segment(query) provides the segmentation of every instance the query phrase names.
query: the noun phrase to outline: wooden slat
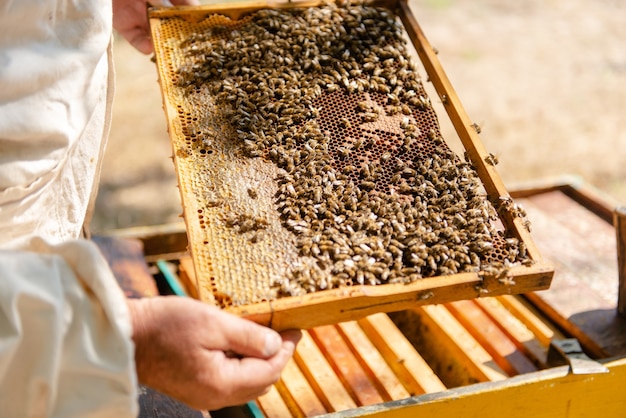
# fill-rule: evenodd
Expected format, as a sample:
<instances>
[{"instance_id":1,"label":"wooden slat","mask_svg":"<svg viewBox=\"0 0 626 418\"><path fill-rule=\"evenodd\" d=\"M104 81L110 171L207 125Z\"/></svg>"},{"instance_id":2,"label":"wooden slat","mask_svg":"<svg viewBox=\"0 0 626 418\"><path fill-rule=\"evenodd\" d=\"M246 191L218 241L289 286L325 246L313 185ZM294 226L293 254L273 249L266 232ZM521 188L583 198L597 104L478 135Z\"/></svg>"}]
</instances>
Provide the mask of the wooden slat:
<instances>
[{"instance_id":1,"label":"wooden slat","mask_svg":"<svg viewBox=\"0 0 626 418\"><path fill-rule=\"evenodd\" d=\"M409 397L409 393L404 387L397 376L393 372L381 354L356 322L351 321L338 324L337 328L344 339L347 343L361 365L377 388L384 401L403 399Z\"/></svg>"},{"instance_id":2,"label":"wooden slat","mask_svg":"<svg viewBox=\"0 0 626 418\"><path fill-rule=\"evenodd\" d=\"M197 6L185 7L187 6L181 6L174 8L166 6L149 8L150 18L166 19L173 17L180 17L180 11L184 10L186 19L194 21L200 21L213 14L218 13L229 17L234 20L238 20L243 16L262 8L271 8L275 9L290 8L295 6L304 7L314 7L319 6L321 2L318 0L304 0L277 2L262 0L251 0L253 1L239 2L210 2ZM372 3L382 5L387 5L390 1L380 0Z\"/></svg>"},{"instance_id":3,"label":"wooden slat","mask_svg":"<svg viewBox=\"0 0 626 418\"><path fill-rule=\"evenodd\" d=\"M262 411L268 418L299 417L304 416L292 402L293 413L289 408L283 399L278 390L277 386L281 385L280 382L271 387L270 391L257 399L257 402Z\"/></svg>"},{"instance_id":4,"label":"wooden slat","mask_svg":"<svg viewBox=\"0 0 626 418\"><path fill-rule=\"evenodd\" d=\"M381 353L411 395L436 392L446 390L445 386L426 362L388 316L382 313L371 315L357 322L372 342Z\"/></svg>"},{"instance_id":5,"label":"wooden slat","mask_svg":"<svg viewBox=\"0 0 626 418\"><path fill-rule=\"evenodd\" d=\"M494 360L475 339L450 313L443 305L434 305L415 308L415 311L430 325L434 335L438 336L438 343L443 345L446 351L464 366L467 371L468 375L477 381L494 381L506 379L509 376L496 364Z\"/></svg>"},{"instance_id":6,"label":"wooden slat","mask_svg":"<svg viewBox=\"0 0 626 418\"><path fill-rule=\"evenodd\" d=\"M292 358L284 368L280 379L276 386L279 392L292 413L297 416L298 411L304 416L313 416L322 414L327 412L323 405L299 368Z\"/></svg>"},{"instance_id":7,"label":"wooden slat","mask_svg":"<svg viewBox=\"0 0 626 418\"><path fill-rule=\"evenodd\" d=\"M546 367L546 363L548 347L541 344L532 331L510 312L495 298L479 298L474 301L500 328L516 345L538 368L542 369Z\"/></svg>"},{"instance_id":8,"label":"wooden slat","mask_svg":"<svg viewBox=\"0 0 626 418\"><path fill-rule=\"evenodd\" d=\"M514 278L514 282L505 282L492 278L484 278L476 273L463 273L420 280L409 284L388 284L373 286L356 286L321 291L296 297L280 298L271 302L263 302L242 306L231 306L225 310L280 331L293 328L308 329L318 326L360 319L371 314L383 312L392 312L420 305L442 303L458 300L471 299L481 296L479 288L488 289L490 295L513 294L525 293L535 290L548 288L552 279L553 269L549 264L539 262L531 267L514 266L509 270Z\"/></svg>"},{"instance_id":9,"label":"wooden slat","mask_svg":"<svg viewBox=\"0 0 626 418\"><path fill-rule=\"evenodd\" d=\"M196 277L192 259L190 255L184 255L179 258L179 277L186 291L189 296L195 299L199 299ZM206 303L211 303L211 301L207 299Z\"/></svg>"},{"instance_id":10,"label":"wooden slat","mask_svg":"<svg viewBox=\"0 0 626 418\"><path fill-rule=\"evenodd\" d=\"M455 317L477 340L481 345L494 359L499 366L510 376L537 371L537 367L529 360L497 325L472 301L458 301L447 304L446 306Z\"/></svg>"},{"instance_id":11,"label":"wooden slat","mask_svg":"<svg viewBox=\"0 0 626 418\"><path fill-rule=\"evenodd\" d=\"M383 402L383 399L372 382L367 374L363 369L338 331L334 326L329 325L327 326L321 326L310 330L311 335L321 350L348 391L359 406L366 405L370 405Z\"/></svg>"},{"instance_id":12,"label":"wooden slat","mask_svg":"<svg viewBox=\"0 0 626 418\"><path fill-rule=\"evenodd\" d=\"M186 253L188 244L186 230L184 222L127 228L108 231L102 235L123 238L130 238L142 240L146 259L150 261L164 258L169 254L173 255Z\"/></svg>"},{"instance_id":13,"label":"wooden slat","mask_svg":"<svg viewBox=\"0 0 626 418\"><path fill-rule=\"evenodd\" d=\"M497 300L503 304L506 308L511 313L533 332L542 345L549 346L550 342L553 338L564 338L563 334L552 325L541 319L539 314L516 297L509 295L497 296Z\"/></svg>"},{"instance_id":14,"label":"wooden slat","mask_svg":"<svg viewBox=\"0 0 626 418\"><path fill-rule=\"evenodd\" d=\"M307 331L303 331L301 340L298 344L294 357L296 363L325 407L329 411L339 411L354 408L356 404L324 356Z\"/></svg>"}]
</instances>

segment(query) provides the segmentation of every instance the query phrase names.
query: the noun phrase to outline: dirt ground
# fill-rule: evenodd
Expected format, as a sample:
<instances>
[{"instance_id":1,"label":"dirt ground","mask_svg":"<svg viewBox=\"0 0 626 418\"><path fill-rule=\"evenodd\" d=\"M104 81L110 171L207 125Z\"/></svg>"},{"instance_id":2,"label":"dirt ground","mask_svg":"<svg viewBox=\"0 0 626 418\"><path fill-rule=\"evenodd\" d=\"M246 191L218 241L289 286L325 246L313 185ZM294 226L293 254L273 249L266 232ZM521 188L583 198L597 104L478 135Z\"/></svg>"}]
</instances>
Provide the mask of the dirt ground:
<instances>
[{"instance_id":1,"label":"dirt ground","mask_svg":"<svg viewBox=\"0 0 626 418\"><path fill-rule=\"evenodd\" d=\"M495 0L411 0L417 19L429 40L439 51L439 57L469 116L482 127L481 138L487 150L498 156L500 163L497 168L506 185L512 187L529 181L550 179L566 175L576 176L618 202L626 203L626 3L619 0L528 0L521 2L506 2ZM165 223L179 220L181 208L159 89L154 64L119 38L115 45L117 87L112 130L106 155L93 227L95 231L124 227ZM442 114L444 136L452 135Z\"/></svg>"}]
</instances>

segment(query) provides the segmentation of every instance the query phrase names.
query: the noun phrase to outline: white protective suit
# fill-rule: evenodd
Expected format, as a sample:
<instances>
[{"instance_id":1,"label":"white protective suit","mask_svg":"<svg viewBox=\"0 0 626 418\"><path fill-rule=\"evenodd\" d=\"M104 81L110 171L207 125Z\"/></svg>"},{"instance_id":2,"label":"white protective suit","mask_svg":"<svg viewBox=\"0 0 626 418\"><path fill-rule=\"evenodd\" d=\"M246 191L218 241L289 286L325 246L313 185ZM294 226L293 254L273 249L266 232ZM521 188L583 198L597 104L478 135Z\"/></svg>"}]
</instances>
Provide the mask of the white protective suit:
<instances>
[{"instance_id":1,"label":"white protective suit","mask_svg":"<svg viewBox=\"0 0 626 418\"><path fill-rule=\"evenodd\" d=\"M137 387L130 322L124 296L106 263L95 246L80 236L94 198L104 141L108 133L113 80L110 48L112 25L111 0L0 0L0 416L5 418L44 417L129 417L137 415Z\"/></svg>"}]
</instances>

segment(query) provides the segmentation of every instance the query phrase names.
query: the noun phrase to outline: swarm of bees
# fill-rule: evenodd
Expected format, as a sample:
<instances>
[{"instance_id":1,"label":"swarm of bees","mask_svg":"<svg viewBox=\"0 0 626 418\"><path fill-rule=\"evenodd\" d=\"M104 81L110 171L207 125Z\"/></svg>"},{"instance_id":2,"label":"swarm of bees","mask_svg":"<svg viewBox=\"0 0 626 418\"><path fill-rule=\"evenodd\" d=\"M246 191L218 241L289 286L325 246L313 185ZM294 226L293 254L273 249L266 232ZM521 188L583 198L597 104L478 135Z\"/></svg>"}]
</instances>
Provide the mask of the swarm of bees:
<instances>
[{"instance_id":1,"label":"swarm of bees","mask_svg":"<svg viewBox=\"0 0 626 418\"><path fill-rule=\"evenodd\" d=\"M440 135L437 119L417 71L409 57L400 22L388 9L368 6L331 4L319 7L259 11L229 26L215 26L205 33L195 33L180 45L187 62L177 70L179 87L195 95L201 86L212 95L237 133L240 150L246 158L264 158L282 169L274 202L284 228L294 233L302 263L293 266L290 275L273 284L276 297L360 284L410 283L420 278L505 267L528 260L523 244L496 228L498 214L485 195L474 168L451 151ZM264 225L252 219L229 218L225 221L240 229L248 223L261 230Z\"/></svg>"}]
</instances>

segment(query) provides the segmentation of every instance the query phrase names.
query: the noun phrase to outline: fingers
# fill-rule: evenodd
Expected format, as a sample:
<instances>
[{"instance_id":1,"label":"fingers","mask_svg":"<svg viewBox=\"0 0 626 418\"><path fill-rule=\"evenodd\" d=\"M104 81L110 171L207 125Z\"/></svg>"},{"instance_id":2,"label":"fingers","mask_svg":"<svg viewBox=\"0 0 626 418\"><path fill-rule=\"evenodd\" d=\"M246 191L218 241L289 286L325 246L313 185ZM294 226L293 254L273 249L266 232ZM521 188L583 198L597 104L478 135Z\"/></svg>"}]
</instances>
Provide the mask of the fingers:
<instances>
[{"instance_id":1,"label":"fingers","mask_svg":"<svg viewBox=\"0 0 626 418\"><path fill-rule=\"evenodd\" d=\"M301 336L301 332L296 330L292 330L287 332L282 333L281 337L283 338L281 346L273 357L266 359L262 359L251 357L246 357L239 359L235 373L235 377L245 377L240 383L243 387L256 388L259 390L263 390L275 383L280 377L281 372L287 363L292 357L295 351L296 346Z\"/></svg>"},{"instance_id":2,"label":"fingers","mask_svg":"<svg viewBox=\"0 0 626 418\"><path fill-rule=\"evenodd\" d=\"M145 9L145 1L139 0L125 2L117 1L113 1L114 11L113 22L116 29L131 45L144 54L150 54L154 50ZM196 5L200 3L196 0L149 0L149 3L154 6Z\"/></svg>"},{"instance_id":3,"label":"fingers","mask_svg":"<svg viewBox=\"0 0 626 418\"><path fill-rule=\"evenodd\" d=\"M231 351L241 356L264 358L268 358L276 354L281 347L282 340L279 334L275 331L250 321L224 312L219 310L208 310L205 305L203 308L207 314L206 320L206 326L204 327L206 342L211 346L206 348L219 349L225 351Z\"/></svg>"},{"instance_id":4,"label":"fingers","mask_svg":"<svg viewBox=\"0 0 626 418\"><path fill-rule=\"evenodd\" d=\"M204 349L231 352L244 357L255 357L265 359L272 357L281 349L284 341L291 341L296 344L301 335L300 331L292 330L281 334L271 329L248 320L225 312L215 307L193 299L176 297L151 298L146 304L148 308L147 314L151 317L152 321L160 324L158 331L179 337L170 343L176 345L176 341L190 337L186 334L193 332L196 340Z\"/></svg>"},{"instance_id":5,"label":"fingers","mask_svg":"<svg viewBox=\"0 0 626 418\"><path fill-rule=\"evenodd\" d=\"M150 35L143 31L137 31L134 33L126 35L128 42L140 52L147 55L153 52L153 44Z\"/></svg>"},{"instance_id":6,"label":"fingers","mask_svg":"<svg viewBox=\"0 0 626 418\"><path fill-rule=\"evenodd\" d=\"M223 395L231 403L244 403L254 399L266 393L271 387L275 383L279 380L281 372L287 363L292 357L297 343L301 335L300 331L290 331L282 334L283 340L280 348L274 356L268 359L263 359L251 357L246 357L239 359L229 359L229 364L225 365L224 372L221 376L221 380L229 392Z\"/></svg>"},{"instance_id":7,"label":"fingers","mask_svg":"<svg viewBox=\"0 0 626 418\"><path fill-rule=\"evenodd\" d=\"M153 51L153 47L150 34L149 23L147 17L145 0L113 0L112 4L113 8L113 25L116 31L126 39L131 45L144 54L149 54Z\"/></svg>"}]
</instances>

